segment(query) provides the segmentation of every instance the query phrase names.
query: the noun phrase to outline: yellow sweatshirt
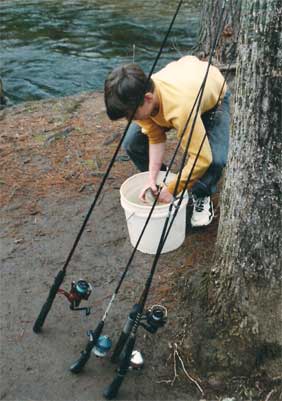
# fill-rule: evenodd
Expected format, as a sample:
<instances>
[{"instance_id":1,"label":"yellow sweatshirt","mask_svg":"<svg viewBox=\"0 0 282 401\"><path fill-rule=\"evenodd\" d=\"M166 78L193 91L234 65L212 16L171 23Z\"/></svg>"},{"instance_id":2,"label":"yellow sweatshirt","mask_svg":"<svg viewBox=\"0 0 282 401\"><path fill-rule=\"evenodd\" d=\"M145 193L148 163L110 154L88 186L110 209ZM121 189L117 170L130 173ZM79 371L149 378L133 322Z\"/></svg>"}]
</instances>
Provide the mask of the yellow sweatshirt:
<instances>
[{"instance_id":1,"label":"yellow sweatshirt","mask_svg":"<svg viewBox=\"0 0 282 401\"><path fill-rule=\"evenodd\" d=\"M148 136L150 144L154 144L161 143L166 141L166 131L172 128L176 129L178 138L181 136L188 117L191 111L206 72L208 63L204 62L193 56L185 56L177 61L169 63L167 66L152 76L159 101L160 108L157 115L145 120L136 120L136 123L141 126L142 132ZM215 106L224 82L224 78L218 69L211 65L209 72L198 115L196 121L188 153L189 157L186 165L183 170L177 192L180 192L184 187L187 178L191 170L198 151L205 133L205 129L201 117L203 113L210 110ZM212 155L208 139L206 138L197 162L192 174L188 187L191 188L196 181L203 175L210 165L212 161ZM189 136L196 108L196 106L186 129L181 145L184 151L186 142ZM176 179L168 184L168 189L172 194L176 183ZM227 88L226 84L221 95L221 101Z\"/></svg>"}]
</instances>

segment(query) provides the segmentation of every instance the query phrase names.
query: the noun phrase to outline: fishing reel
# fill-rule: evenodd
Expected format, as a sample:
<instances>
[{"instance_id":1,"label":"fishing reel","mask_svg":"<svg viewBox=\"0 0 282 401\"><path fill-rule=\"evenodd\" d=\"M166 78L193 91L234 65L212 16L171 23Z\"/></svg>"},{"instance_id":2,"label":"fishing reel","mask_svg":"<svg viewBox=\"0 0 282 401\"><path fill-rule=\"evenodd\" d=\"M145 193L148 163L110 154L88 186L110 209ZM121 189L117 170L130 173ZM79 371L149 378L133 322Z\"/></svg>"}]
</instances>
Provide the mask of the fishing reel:
<instances>
[{"instance_id":1,"label":"fishing reel","mask_svg":"<svg viewBox=\"0 0 282 401\"><path fill-rule=\"evenodd\" d=\"M99 337L97 343L94 347L92 351L95 355L96 357L103 358L107 356L112 346L112 342L108 335L102 335L100 336ZM90 331L87 333L90 338L90 342L93 336L93 333L94 332Z\"/></svg>"},{"instance_id":2,"label":"fishing reel","mask_svg":"<svg viewBox=\"0 0 282 401\"><path fill-rule=\"evenodd\" d=\"M159 328L163 327L166 324L167 320L167 310L164 306L160 305L153 305L147 310L141 320L140 325L144 328L149 332L153 334L157 332Z\"/></svg>"},{"instance_id":3,"label":"fishing reel","mask_svg":"<svg viewBox=\"0 0 282 401\"><path fill-rule=\"evenodd\" d=\"M81 279L76 282L74 280L71 284L71 288L69 292L66 291L62 289L59 289L58 292L64 295L70 303L70 309L74 311L85 311L86 316L88 316L91 312L91 308L89 307L79 307L80 304L82 300L88 300L89 297L92 291L92 286L85 280Z\"/></svg>"}]
</instances>

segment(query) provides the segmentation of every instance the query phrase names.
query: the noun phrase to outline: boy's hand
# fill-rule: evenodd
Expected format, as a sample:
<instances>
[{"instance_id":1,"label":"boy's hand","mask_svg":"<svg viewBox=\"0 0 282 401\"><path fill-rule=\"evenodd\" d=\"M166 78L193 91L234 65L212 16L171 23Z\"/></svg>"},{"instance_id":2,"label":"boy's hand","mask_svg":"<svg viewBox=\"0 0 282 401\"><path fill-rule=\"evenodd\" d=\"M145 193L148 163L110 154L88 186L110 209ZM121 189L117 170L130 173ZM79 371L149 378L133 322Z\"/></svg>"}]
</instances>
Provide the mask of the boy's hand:
<instances>
[{"instance_id":1,"label":"boy's hand","mask_svg":"<svg viewBox=\"0 0 282 401\"><path fill-rule=\"evenodd\" d=\"M146 192L150 189L152 193L153 196L157 196L158 192L158 189L155 183L147 183L143 188L140 193L139 196L139 198L142 202L147 203L148 203L146 199Z\"/></svg>"},{"instance_id":2,"label":"boy's hand","mask_svg":"<svg viewBox=\"0 0 282 401\"><path fill-rule=\"evenodd\" d=\"M154 184L149 185L147 184L142 190L139 196L139 198L142 202L147 203L148 203L146 199L146 193L150 188L153 195L153 196L157 196L158 192L158 189L156 185ZM162 203L170 203L173 197L166 187L163 187L161 191L159 196L158 201Z\"/></svg>"}]
</instances>

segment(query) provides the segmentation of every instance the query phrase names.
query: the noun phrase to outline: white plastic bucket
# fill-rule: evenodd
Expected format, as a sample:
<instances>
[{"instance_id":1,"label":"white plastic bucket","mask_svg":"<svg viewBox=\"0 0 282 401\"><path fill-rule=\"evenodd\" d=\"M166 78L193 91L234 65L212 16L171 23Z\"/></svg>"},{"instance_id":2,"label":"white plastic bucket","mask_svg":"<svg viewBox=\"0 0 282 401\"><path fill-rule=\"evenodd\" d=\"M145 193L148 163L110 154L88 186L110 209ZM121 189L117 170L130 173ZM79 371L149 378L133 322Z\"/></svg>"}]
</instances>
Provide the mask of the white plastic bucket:
<instances>
[{"instance_id":1,"label":"white plastic bucket","mask_svg":"<svg viewBox=\"0 0 282 401\"><path fill-rule=\"evenodd\" d=\"M138 198L140 192L148 180L148 171L134 175L125 181L120 188L121 204L125 212L130 241L133 247L135 247L152 206L141 202ZM154 210L137 249L143 253L152 254L156 254L164 225L168 214L169 204L160 204L155 206ZM173 223L161 253L171 252L181 246L185 239L186 225L186 208L188 200L188 194L186 193L182 201L176 217ZM165 173L161 171L158 177L157 183L162 183ZM166 182L169 182L175 175L170 172ZM175 207L173 207L170 219L172 218ZM174 202L177 206L178 201Z\"/></svg>"}]
</instances>

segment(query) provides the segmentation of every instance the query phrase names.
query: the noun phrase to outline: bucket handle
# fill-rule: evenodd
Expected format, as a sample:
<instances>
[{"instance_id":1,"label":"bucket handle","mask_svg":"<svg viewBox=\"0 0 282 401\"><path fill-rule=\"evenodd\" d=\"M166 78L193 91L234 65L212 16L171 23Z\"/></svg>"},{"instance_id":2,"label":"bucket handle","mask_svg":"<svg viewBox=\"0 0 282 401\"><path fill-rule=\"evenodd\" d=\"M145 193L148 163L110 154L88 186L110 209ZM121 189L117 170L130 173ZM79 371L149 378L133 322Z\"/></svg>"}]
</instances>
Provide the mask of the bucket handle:
<instances>
[{"instance_id":1,"label":"bucket handle","mask_svg":"<svg viewBox=\"0 0 282 401\"><path fill-rule=\"evenodd\" d=\"M135 214L135 212L132 212L130 216L126 219L127 223Z\"/></svg>"}]
</instances>

